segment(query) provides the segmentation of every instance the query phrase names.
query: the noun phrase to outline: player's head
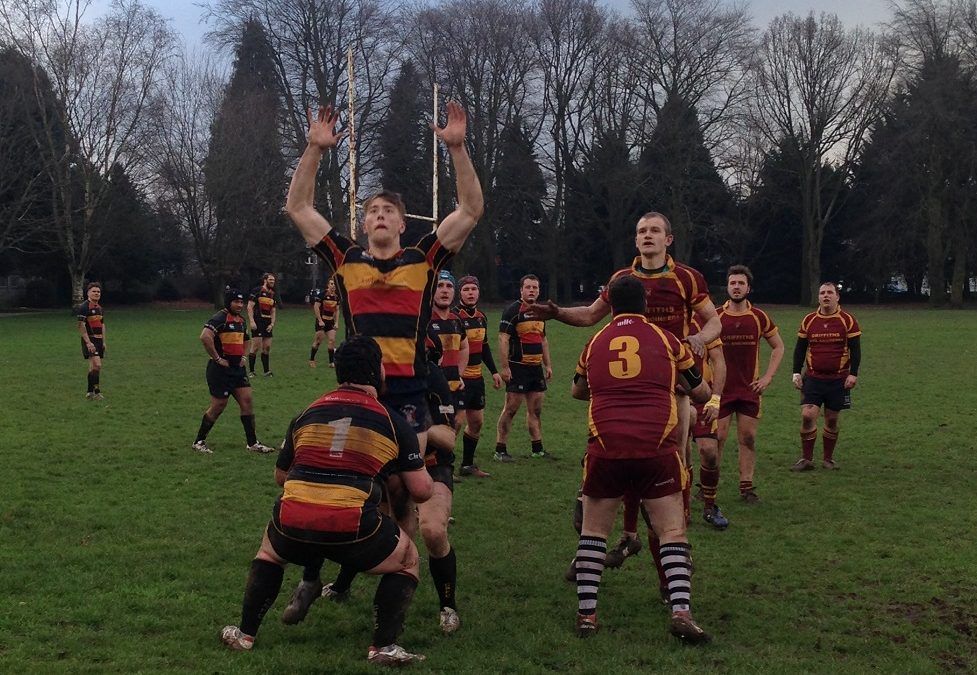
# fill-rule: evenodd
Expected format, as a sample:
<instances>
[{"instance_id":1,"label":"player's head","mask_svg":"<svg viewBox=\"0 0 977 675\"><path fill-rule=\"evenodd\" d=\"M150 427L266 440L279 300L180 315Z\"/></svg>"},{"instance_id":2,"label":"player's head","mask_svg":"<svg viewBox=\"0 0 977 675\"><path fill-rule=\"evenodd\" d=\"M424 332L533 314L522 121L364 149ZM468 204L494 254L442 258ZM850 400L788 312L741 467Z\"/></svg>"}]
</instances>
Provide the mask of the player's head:
<instances>
[{"instance_id":1,"label":"player's head","mask_svg":"<svg viewBox=\"0 0 977 675\"><path fill-rule=\"evenodd\" d=\"M395 241L399 243L399 238L406 228L405 218L406 208L401 195L390 190L382 189L364 202L364 216L363 227L369 242L381 245L385 245Z\"/></svg>"},{"instance_id":2,"label":"player's head","mask_svg":"<svg viewBox=\"0 0 977 675\"><path fill-rule=\"evenodd\" d=\"M437 282L434 294L434 305L441 310L445 310L449 308L454 300L455 292L455 279L449 270L442 270L438 273Z\"/></svg>"},{"instance_id":3,"label":"player's head","mask_svg":"<svg viewBox=\"0 0 977 675\"><path fill-rule=\"evenodd\" d=\"M102 290L100 282L92 282L86 285L86 297L89 301L96 302L100 299Z\"/></svg>"},{"instance_id":4,"label":"player's head","mask_svg":"<svg viewBox=\"0 0 977 675\"><path fill-rule=\"evenodd\" d=\"M840 300L840 287L834 282L829 281L821 284L819 288L818 299L819 308L826 313L832 313L837 310Z\"/></svg>"},{"instance_id":5,"label":"player's head","mask_svg":"<svg viewBox=\"0 0 977 675\"><path fill-rule=\"evenodd\" d=\"M238 289L232 287L228 287L225 289L224 304L225 309L234 314L240 314L243 309L245 300L244 294Z\"/></svg>"},{"instance_id":6,"label":"player's head","mask_svg":"<svg viewBox=\"0 0 977 675\"><path fill-rule=\"evenodd\" d=\"M520 298L524 303L534 302L539 296L540 287L539 278L535 275L531 274L527 274L520 279Z\"/></svg>"},{"instance_id":7,"label":"player's head","mask_svg":"<svg viewBox=\"0 0 977 675\"><path fill-rule=\"evenodd\" d=\"M334 277L330 277L326 284L326 292L333 295L336 291L336 285Z\"/></svg>"},{"instance_id":8,"label":"player's head","mask_svg":"<svg viewBox=\"0 0 977 675\"><path fill-rule=\"evenodd\" d=\"M465 306L474 307L478 303L480 296L479 282L476 276L472 275L467 275L462 277L458 281L458 288L461 301Z\"/></svg>"},{"instance_id":9,"label":"player's head","mask_svg":"<svg viewBox=\"0 0 977 675\"><path fill-rule=\"evenodd\" d=\"M374 339L367 336L359 335L347 339L338 348L335 354L335 364L337 381L341 384L356 384L372 386L379 392L382 386L384 375L382 364L382 353L380 347Z\"/></svg>"},{"instance_id":10,"label":"player's head","mask_svg":"<svg viewBox=\"0 0 977 675\"><path fill-rule=\"evenodd\" d=\"M613 281L608 288L608 293L611 306L614 315L623 313L644 314L646 310L646 291L640 281L632 275L625 275Z\"/></svg>"},{"instance_id":11,"label":"player's head","mask_svg":"<svg viewBox=\"0 0 977 675\"><path fill-rule=\"evenodd\" d=\"M266 273L262 275L262 284L267 288L272 290L275 286L276 282L276 278L274 274L270 273Z\"/></svg>"},{"instance_id":12,"label":"player's head","mask_svg":"<svg viewBox=\"0 0 977 675\"><path fill-rule=\"evenodd\" d=\"M739 302L747 298L752 289L753 275L749 268L745 265L737 264L730 267L727 272L727 293L729 298L735 302Z\"/></svg>"},{"instance_id":13,"label":"player's head","mask_svg":"<svg viewBox=\"0 0 977 675\"><path fill-rule=\"evenodd\" d=\"M638 221L636 226L635 245L641 255L646 256L652 256L664 253L673 240L671 223L665 215L653 211L644 214Z\"/></svg>"}]
</instances>

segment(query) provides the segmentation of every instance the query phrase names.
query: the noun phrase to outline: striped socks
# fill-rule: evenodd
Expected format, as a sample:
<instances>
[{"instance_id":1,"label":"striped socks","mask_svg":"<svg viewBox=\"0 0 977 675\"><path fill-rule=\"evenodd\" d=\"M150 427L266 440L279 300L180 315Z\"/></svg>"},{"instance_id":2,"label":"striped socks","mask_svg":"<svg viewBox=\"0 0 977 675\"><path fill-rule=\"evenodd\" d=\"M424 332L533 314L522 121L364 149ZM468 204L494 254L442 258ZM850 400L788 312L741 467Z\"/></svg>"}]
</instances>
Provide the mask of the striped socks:
<instances>
[{"instance_id":1,"label":"striped socks","mask_svg":"<svg viewBox=\"0 0 977 675\"><path fill-rule=\"evenodd\" d=\"M579 540L576 558L576 570L578 605L578 614L586 616L596 615L597 598L607 550L607 542L605 538L582 535Z\"/></svg>"},{"instance_id":2,"label":"striped socks","mask_svg":"<svg viewBox=\"0 0 977 675\"><path fill-rule=\"evenodd\" d=\"M660 548L662 565L667 583L672 612L691 611L691 559L690 555L691 547L689 543L677 542L675 543L662 544Z\"/></svg>"}]
</instances>

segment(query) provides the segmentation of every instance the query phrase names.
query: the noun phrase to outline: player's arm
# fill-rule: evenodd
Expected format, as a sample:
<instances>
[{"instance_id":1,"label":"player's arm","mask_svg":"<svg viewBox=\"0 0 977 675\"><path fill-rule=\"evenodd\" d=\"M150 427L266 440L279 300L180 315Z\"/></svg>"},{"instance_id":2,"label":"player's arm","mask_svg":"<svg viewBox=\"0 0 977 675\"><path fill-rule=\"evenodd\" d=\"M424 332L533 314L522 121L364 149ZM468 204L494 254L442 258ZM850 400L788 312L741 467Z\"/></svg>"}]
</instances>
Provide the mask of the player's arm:
<instances>
[{"instance_id":1,"label":"player's arm","mask_svg":"<svg viewBox=\"0 0 977 675\"><path fill-rule=\"evenodd\" d=\"M459 376L464 373L465 369L467 368L470 355L470 346L466 335L461 341L459 352L459 361L458 368ZM461 388L464 388L464 379L460 378Z\"/></svg>"},{"instance_id":2,"label":"player's arm","mask_svg":"<svg viewBox=\"0 0 977 675\"><path fill-rule=\"evenodd\" d=\"M323 325L321 319L321 312L320 314L321 306L321 301L315 301L312 305L312 310L315 318L315 322L317 327Z\"/></svg>"},{"instance_id":3,"label":"player's arm","mask_svg":"<svg viewBox=\"0 0 977 675\"><path fill-rule=\"evenodd\" d=\"M802 385L802 380L801 373L809 346L809 340L805 337L798 337L795 347L793 357L792 382L796 389L801 389Z\"/></svg>"},{"instance_id":4,"label":"player's arm","mask_svg":"<svg viewBox=\"0 0 977 675\"><path fill-rule=\"evenodd\" d=\"M548 338L544 335L542 339L542 351L543 363L546 380L551 380L553 373L548 342Z\"/></svg>"},{"instance_id":5,"label":"player's arm","mask_svg":"<svg viewBox=\"0 0 977 675\"><path fill-rule=\"evenodd\" d=\"M309 124L306 147L292 176L286 200L285 211L310 246L315 246L332 230L332 226L325 217L316 210L314 204L314 196L316 177L321 159L324 152L336 146L345 133L337 133L335 128L339 115L331 106L319 109L314 117L311 109L306 110Z\"/></svg>"},{"instance_id":6,"label":"player's arm","mask_svg":"<svg viewBox=\"0 0 977 675\"><path fill-rule=\"evenodd\" d=\"M85 344L90 354L94 354L96 350L94 343L91 340L88 334L87 327L87 319L79 317L78 328L83 344Z\"/></svg>"},{"instance_id":7,"label":"player's arm","mask_svg":"<svg viewBox=\"0 0 977 675\"><path fill-rule=\"evenodd\" d=\"M102 330L101 335L103 350L107 345L106 334L107 334L104 316L102 318Z\"/></svg>"},{"instance_id":8,"label":"player's arm","mask_svg":"<svg viewBox=\"0 0 977 675\"><path fill-rule=\"evenodd\" d=\"M484 212L484 200L481 186L465 144L467 121L467 114L463 107L455 101L448 101L447 106L448 121L442 129L432 122L431 127L446 146L451 159L456 179L456 191L458 203L454 211L442 220L437 229L437 238L445 248L452 252L458 252Z\"/></svg>"},{"instance_id":9,"label":"player's arm","mask_svg":"<svg viewBox=\"0 0 977 675\"><path fill-rule=\"evenodd\" d=\"M705 404L703 410L703 418L705 422L709 423L718 418L722 394L724 389L727 371L723 350L721 345L715 345L708 350L708 357L713 376L712 380L712 390L710 398Z\"/></svg>"},{"instance_id":10,"label":"player's arm","mask_svg":"<svg viewBox=\"0 0 977 675\"><path fill-rule=\"evenodd\" d=\"M551 300L547 300L542 303L532 303L526 314L534 319L547 320L554 319L568 325L580 327L593 326L610 313L611 309L610 305L599 297L589 306L561 307Z\"/></svg>"},{"instance_id":11,"label":"player's arm","mask_svg":"<svg viewBox=\"0 0 977 675\"><path fill-rule=\"evenodd\" d=\"M271 316L269 324L269 331L273 328L276 321L277 315L277 301L272 304L271 312Z\"/></svg>"},{"instance_id":12,"label":"player's arm","mask_svg":"<svg viewBox=\"0 0 977 675\"><path fill-rule=\"evenodd\" d=\"M253 296L249 298L246 309L249 321L250 327L252 331L256 330L256 323L254 315L255 303L254 297Z\"/></svg>"},{"instance_id":13,"label":"player's arm","mask_svg":"<svg viewBox=\"0 0 977 675\"><path fill-rule=\"evenodd\" d=\"M765 338L768 344L771 348L771 352L767 368L763 376L751 383L751 388L756 394L761 394L768 388L781 364L785 351L785 346L782 338L778 332Z\"/></svg>"},{"instance_id":14,"label":"player's arm","mask_svg":"<svg viewBox=\"0 0 977 675\"><path fill-rule=\"evenodd\" d=\"M298 417L292 419L290 423L276 461L275 472L275 481L280 486L284 486L289 471L294 461L294 454L293 433L295 424Z\"/></svg>"},{"instance_id":15,"label":"player's arm","mask_svg":"<svg viewBox=\"0 0 977 675\"><path fill-rule=\"evenodd\" d=\"M200 336L200 340L209 358L220 366L225 367L229 365L228 361L219 356L216 347L214 340L214 329L207 325L202 329Z\"/></svg>"},{"instance_id":16,"label":"player's arm","mask_svg":"<svg viewBox=\"0 0 977 675\"><path fill-rule=\"evenodd\" d=\"M502 383L502 379L497 368L488 342L483 340L482 347L482 358L483 362L491 374L493 382L493 387L497 389L501 388Z\"/></svg>"},{"instance_id":17,"label":"player's arm","mask_svg":"<svg viewBox=\"0 0 977 675\"><path fill-rule=\"evenodd\" d=\"M571 397L578 400L590 400L590 393L589 384L586 375L578 373L575 373L571 387Z\"/></svg>"},{"instance_id":18,"label":"player's arm","mask_svg":"<svg viewBox=\"0 0 977 675\"><path fill-rule=\"evenodd\" d=\"M702 328L694 335L687 336L686 340L694 353L698 356L704 356L707 350L706 346L721 336L722 324L715 307L711 300L707 298L694 309L699 324Z\"/></svg>"},{"instance_id":19,"label":"player's arm","mask_svg":"<svg viewBox=\"0 0 977 675\"><path fill-rule=\"evenodd\" d=\"M417 436L406 420L396 414L392 414L391 419L393 423L399 449L397 461L398 475L415 503L422 503L430 499L433 493L433 482L429 473L424 466L424 460L419 447Z\"/></svg>"},{"instance_id":20,"label":"player's arm","mask_svg":"<svg viewBox=\"0 0 977 675\"><path fill-rule=\"evenodd\" d=\"M703 379L702 374L694 363L687 368L679 370L679 382L689 394L690 398L694 403L703 404L709 401L712 393L708 383Z\"/></svg>"},{"instance_id":21,"label":"player's arm","mask_svg":"<svg viewBox=\"0 0 977 675\"><path fill-rule=\"evenodd\" d=\"M510 337L508 333L500 331L498 335L498 341L500 353L502 356L502 364L500 370L499 370L502 380L507 383L511 380L511 369L509 365L508 360Z\"/></svg>"},{"instance_id":22,"label":"player's arm","mask_svg":"<svg viewBox=\"0 0 977 675\"><path fill-rule=\"evenodd\" d=\"M860 344L860 336L857 336L848 338L847 342L849 353L849 374L846 378L844 385L846 389L851 389L856 386L861 357Z\"/></svg>"}]
</instances>

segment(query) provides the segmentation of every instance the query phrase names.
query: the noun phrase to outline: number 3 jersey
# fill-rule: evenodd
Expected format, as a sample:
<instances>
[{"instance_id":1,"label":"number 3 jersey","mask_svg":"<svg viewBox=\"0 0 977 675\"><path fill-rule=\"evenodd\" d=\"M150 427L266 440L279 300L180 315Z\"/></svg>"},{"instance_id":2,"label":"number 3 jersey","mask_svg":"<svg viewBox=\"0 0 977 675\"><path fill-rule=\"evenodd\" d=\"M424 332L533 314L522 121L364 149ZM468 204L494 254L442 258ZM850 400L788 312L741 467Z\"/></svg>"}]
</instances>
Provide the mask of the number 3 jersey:
<instances>
[{"instance_id":1,"label":"number 3 jersey","mask_svg":"<svg viewBox=\"0 0 977 675\"><path fill-rule=\"evenodd\" d=\"M425 465L419 451L416 435L404 419L368 394L353 387L341 387L316 401L292 422L276 463L277 468L287 472L283 494L275 505L273 523L278 530L290 537L317 543L351 543L372 535L382 523L378 510L383 488L382 483L390 472L418 470Z\"/></svg>"},{"instance_id":2,"label":"number 3 jersey","mask_svg":"<svg viewBox=\"0 0 977 675\"><path fill-rule=\"evenodd\" d=\"M667 455L676 452L678 416L674 392L679 372L692 368L694 364L691 350L670 332L661 329L639 314L619 314L593 337L582 352L577 367L577 375L586 377L590 389L588 454L611 459L647 458Z\"/></svg>"}]
</instances>

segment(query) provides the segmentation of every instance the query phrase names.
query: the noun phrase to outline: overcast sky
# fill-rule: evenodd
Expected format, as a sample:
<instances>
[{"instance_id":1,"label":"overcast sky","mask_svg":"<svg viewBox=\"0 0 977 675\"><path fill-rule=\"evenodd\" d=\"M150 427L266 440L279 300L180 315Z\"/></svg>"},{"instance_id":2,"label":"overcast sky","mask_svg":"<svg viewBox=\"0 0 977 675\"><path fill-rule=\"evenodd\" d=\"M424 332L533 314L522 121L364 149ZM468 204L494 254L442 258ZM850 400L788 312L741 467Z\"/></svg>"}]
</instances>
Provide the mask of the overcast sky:
<instances>
[{"instance_id":1,"label":"overcast sky","mask_svg":"<svg viewBox=\"0 0 977 675\"><path fill-rule=\"evenodd\" d=\"M760 27L764 27L774 17L789 11L802 16L810 11L835 13L846 24L873 27L889 18L888 0L753 0L749 4L755 23ZM199 47L207 26L199 22L201 11L198 6L203 0L143 0L145 4L154 7L160 14L170 19L175 30L183 35L190 46ZM623 13L630 12L631 0L605 0L607 5ZM111 0L93 0L92 10L95 14L105 11Z\"/></svg>"}]
</instances>

